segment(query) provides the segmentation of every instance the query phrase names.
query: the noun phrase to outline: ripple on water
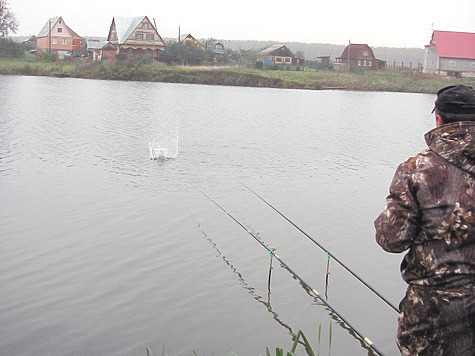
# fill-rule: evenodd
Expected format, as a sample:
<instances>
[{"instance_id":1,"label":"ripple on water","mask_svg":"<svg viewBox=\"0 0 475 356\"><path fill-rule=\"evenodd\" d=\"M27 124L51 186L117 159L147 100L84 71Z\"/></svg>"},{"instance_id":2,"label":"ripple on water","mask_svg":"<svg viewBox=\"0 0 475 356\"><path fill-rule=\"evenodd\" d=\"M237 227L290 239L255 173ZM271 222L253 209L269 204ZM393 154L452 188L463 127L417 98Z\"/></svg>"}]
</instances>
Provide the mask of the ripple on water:
<instances>
[{"instance_id":1,"label":"ripple on water","mask_svg":"<svg viewBox=\"0 0 475 356\"><path fill-rule=\"evenodd\" d=\"M388 184L398 163L424 146L422 135L432 124L425 114L432 109L433 96L390 93L363 93L261 89L6 76L0 82L2 113L0 120L0 283L0 353L29 355L40 354L139 354L148 346L160 351L165 343L168 354L185 354L196 347L198 353L222 354L231 350L240 354L259 354L267 346L285 347L292 343L288 327L315 335L317 322L327 326L333 317L304 292L293 278L276 264L273 271L272 312L262 301L266 298L269 256L247 233L199 192L203 189L239 219L319 288L326 259L277 215L241 187L239 180L250 185L306 230L330 246L344 260L349 260L395 300L404 289L397 274L400 259L391 259L374 244L372 220L383 204ZM393 342L395 317L385 315L384 306L374 303L374 311L348 310L355 323L380 343L388 356L398 354ZM335 354L368 354L356 339L335 323L332 350ZM179 135L178 153L173 160L150 160L149 142L175 142ZM339 280L341 273L332 265L332 301L339 302L338 295L347 295L346 283ZM371 255L380 267L376 272L369 261L354 257ZM366 291L353 291L358 301L367 300ZM381 279L382 274L393 277L393 283Z\"/></svg>"}]
</instances>

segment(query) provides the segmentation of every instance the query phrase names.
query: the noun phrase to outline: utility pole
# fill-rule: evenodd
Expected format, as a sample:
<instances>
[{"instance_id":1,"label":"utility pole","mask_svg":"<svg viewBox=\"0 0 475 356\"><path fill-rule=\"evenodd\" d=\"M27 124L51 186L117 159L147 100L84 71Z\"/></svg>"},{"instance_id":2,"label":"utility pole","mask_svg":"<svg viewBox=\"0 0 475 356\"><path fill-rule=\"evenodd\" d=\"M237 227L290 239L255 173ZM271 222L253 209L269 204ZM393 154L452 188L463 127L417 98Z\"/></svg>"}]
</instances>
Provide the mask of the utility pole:
<instances>
[{"instance_id":1,"label":"utility pole","mask_svg":"<svg viewBox=\"0 0 475 356\"><path fill-rule=\"evenodd\" d=\"M348 51L348 70L349 74L351 70L350 55L351 45L351 40L349 40Z\"/></svg>"},{"instance_id":2,"label":"utility pole","mask_svg":"<svg viewBox=\"0 0 475 356\"><path fill-rule=\"evenodd\" d=\"M155 30L153 34L153 43L152 60L152 65L154 64L155 48L155 32L159 33L158 32L156 24L155 18L153 18L154 25L155 29L153 30Z\"/></svg>"},{"instance_id":3,"label":"utility pole","mask_svg":"<svg viewBox=\"0 0 475 356\"><path fill-rule=\"evenodd\" d=\"M51 20L50 18L48 22L49 24L49 35L48 39L49 47L49 54L51 54L51 40L52 42L51 37Z\"/></svg>"}]
</instances>

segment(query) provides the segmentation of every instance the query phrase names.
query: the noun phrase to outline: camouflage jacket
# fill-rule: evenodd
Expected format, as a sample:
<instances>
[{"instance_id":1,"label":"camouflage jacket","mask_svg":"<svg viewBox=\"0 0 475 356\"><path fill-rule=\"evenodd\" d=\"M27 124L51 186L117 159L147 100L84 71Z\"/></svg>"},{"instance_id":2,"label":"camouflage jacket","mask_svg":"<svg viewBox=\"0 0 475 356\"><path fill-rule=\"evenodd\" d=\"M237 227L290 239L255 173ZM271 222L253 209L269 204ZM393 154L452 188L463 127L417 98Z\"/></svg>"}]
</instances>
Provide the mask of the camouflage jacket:
<instances>
[{"instance_id":1,"label":"camouflage jacket","mask_svg":"<svg viewBox=\"0 0 475 356\"><path fill-rule=\"evenodd\" d=\"M474 259L475 203L475 122L466 121L447 124L430 131L424 135L429 148L398 166L390 187L390 193L386 200L386 208L375 221L376 240L384 250L391 252L402 252L409 249L401 264L402 278L411 285L442 286L458 285L466 283L473 283L475 276Z\"/></svg>"}]
</instances>

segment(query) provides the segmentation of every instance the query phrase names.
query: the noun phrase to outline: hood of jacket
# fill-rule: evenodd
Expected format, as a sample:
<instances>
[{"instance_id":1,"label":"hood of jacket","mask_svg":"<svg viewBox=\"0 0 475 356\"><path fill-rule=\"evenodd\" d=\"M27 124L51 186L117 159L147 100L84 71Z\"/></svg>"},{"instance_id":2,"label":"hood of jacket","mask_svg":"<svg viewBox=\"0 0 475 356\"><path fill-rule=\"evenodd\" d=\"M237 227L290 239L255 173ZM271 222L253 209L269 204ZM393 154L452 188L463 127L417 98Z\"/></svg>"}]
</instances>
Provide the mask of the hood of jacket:
<instances>
[{"instance_id":1,"label":"hood of jacket","mask_svg":"<svg viewBox=\"0 0 475 356\"><path fill-rule=\"evenodd\" d=\"M475 176L475 122L471 121L460 121L457 122L446 124L432 130L425 134L425 140L431 151L436 153L448 161L452 164L469 173Z\"/></svg>"}]
</instances>

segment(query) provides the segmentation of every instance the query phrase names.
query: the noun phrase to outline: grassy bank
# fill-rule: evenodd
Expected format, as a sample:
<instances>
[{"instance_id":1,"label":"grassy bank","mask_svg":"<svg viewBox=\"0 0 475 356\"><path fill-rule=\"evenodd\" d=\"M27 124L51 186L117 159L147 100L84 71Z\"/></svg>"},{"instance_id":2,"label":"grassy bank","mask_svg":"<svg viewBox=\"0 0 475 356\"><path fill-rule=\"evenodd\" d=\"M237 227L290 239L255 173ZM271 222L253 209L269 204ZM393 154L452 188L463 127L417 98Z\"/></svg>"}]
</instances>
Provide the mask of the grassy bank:
<instances>
[{"instance_id":1,"label":"grassy bank","mask_svg":"<svg viewBox=\"0 0 475 356\"><path fill-rule=\"evenodd\" d=\"M342 73L330 71L317 71L309 69L302 71L265 70L234 68L196 67L180 67L145 64L130 62L103 62L86 64L78 61L73 63L62 61L58 63L40 61L33 59L0 59L0 74L7 75L27 75L69 77L92 79L138 81L202 84L215 85L281 88L308 89L315 90L333 88L344 88L348 90L413 92L418 93L434 93L441 87L453 84L463 84L475 86L475 79L458 79L447 77L430 76L413 73L403 73L387 71L367 71L360 73Z\"/></svg>"}]
</instances>

